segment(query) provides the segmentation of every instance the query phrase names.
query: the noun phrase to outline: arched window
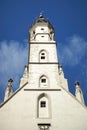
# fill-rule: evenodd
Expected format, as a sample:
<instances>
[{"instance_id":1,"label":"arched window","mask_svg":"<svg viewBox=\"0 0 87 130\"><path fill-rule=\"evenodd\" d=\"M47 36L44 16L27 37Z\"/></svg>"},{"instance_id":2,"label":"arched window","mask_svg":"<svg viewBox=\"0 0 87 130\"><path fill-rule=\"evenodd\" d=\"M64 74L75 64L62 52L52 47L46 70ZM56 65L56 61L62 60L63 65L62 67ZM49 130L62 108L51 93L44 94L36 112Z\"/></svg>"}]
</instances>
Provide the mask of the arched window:
<instances>
[{"instance_id":1,"label":"arched window","mask_svg":"<svg viewBox=\"0 0 87 130\"><path fill-rule=\"evenodd\" d=\"M39 55L39 61L42 62L47 62L48 57L47 56L47 52L44 50L42 50Z\"/></svg>"},{"instance_id":2,"label":"arched window","mask_svg":"<svg viewBox=\"0 0 87 130\"><path fill-rule=\"evenodd\" d=\"M50 111L50 105L49 98L47 94L43 93L44 94L39 95L38 99L37 108L37 117L40 118L48 118L50 114L49 115Z\"/></svg>"},{"instance_id":3,"label":"arched window","mask_svg":"<svg viewBox=\"0 0 87 130\"><path fill-rule=\"evenodd\" d=\"M40 77L40 82L39 80L40 84L40 87L44 87L42 88L47 87L48 87L48 78L44 75Z\"/></svg>"}]
</instances>

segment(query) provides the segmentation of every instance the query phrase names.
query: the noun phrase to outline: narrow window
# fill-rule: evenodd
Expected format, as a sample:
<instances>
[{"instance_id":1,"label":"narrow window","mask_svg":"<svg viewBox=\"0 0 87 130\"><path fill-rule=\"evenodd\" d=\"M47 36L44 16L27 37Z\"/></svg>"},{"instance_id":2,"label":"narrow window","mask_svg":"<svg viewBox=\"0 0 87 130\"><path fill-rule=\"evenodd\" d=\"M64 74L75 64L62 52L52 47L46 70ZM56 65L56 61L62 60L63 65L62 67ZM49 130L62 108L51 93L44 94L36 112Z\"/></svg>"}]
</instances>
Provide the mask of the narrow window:
<instances>
[{"instance_id":1,"label":"narrow window","mask_svg":"<svg viewBox=\"0 0 87 130\"><path fill-rule=\"evenodd\" d=\"M41 53L41 59L45 59L45 53Z\"/></svg>"},{"instance_id":2,"label":"narrow window","mask_svg":"<svg viewBox=\"0 0 87 130\"><path fill-rule=\"evenodd\" d=\"M41 56L41 59L45 59L45 56Z\"/></svg>"},{"instance_id":3,"label":"narrow window","mask_svg":"<svg viewBox=\"0 0 87 130\"><path fill-rule=\"evenodd\" d=\"M42 50L39 55L40 62L47 62L47 58L48 59L46 51Z\"/></svg>"},{"instance_id":4,"label":"narrow window","mask_svg":"<svg viewBox=\"0 0 87 130\"><path fill-rule=\"evenodd\" d=\"M41 80L42 83L46 83L46 79L44 78L42 79Z\"/></svg>"},{"instance_id":5,"label":"narrow window","mask_svg":"<svg viewBox=\"0 0 87 130\"><path fill-rule=\"evenodd\" d=\"M50 103L48 95L44 93L43 92L40 96L39 94L37 105L37 117L40 118L48 118L50 115L50 111L51 113L50 108Z\"/></svg>"},{"instance_id":6,"label":"narrow window","mask_svg":"<svg viewBox=\"0 0 87 130\"><path fill-rule=\"evenodd\" d=\"M43 35L40 37L45 37Z\"/></svg>"},{"instance_id":7,"label":"narrow window","mask_svg":"<svg viewBox=\"0 0 87 130\"><path fill-rule=\"evenodd\" d=\"M35 31L33 31L33 34L35 34Z\"/></svg>"},{"instance_id":8,"label":"narrow window","mask_svg":"<svg viewBox=\"0 0 87 130\"><path fill-rule=\"evenodd\" d=\"M40 107L41 106L42 107L46 107L46 102L45 101L41 101Z\"/></svg>"},{"instance_id":9,"label":"narrow window","mask_svg":"<svg viewBox=\"0 0 87 130\"><path fill-rule=\"evenodd\" d=\"M48 78L46 76L42 75L40 78L39 84L40 82L40 87L49 87L48 84Z\"/></svg>"},{"instance_id":10,"label":"narrow window","mask_svg":"<svg viewBox=\"0 0 87 130\"><path fill-rule=\"evenodd\" d=\"M45 53L40 53L43 55L45 55Z\"/></svg>"},{"instance_id":11,"label":"narrow window","mask_svg":"<svg viewBox=\"0 0 87 130\"><path fill-rule=\"evenodd\" d=\"M41 30L44 30L44 28L41 28Z\"/></svg>"}]
</instances>

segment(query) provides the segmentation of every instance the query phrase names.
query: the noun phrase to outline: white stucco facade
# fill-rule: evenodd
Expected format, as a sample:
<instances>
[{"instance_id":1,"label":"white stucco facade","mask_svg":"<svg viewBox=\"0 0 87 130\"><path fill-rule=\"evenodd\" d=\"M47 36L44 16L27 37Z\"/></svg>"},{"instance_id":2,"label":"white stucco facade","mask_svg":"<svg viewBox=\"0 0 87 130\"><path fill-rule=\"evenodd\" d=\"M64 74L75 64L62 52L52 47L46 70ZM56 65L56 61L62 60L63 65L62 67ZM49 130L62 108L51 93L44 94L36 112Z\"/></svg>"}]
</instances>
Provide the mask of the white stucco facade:
<instances>
[{"instance_id":1,"label":"white stucco facade","mask_svg":"<svg viewBox=\"0 0 87 130\"><path fill-rule=\"evenodd\" d=\"M78 91L77 90L78 87L80 91L80 85L79 87L77 82L76 87L76 96L74 96L69 92L68 87L68 82L66 78L64 77L64 73L62 69L62 67L58 62L56 47L56 43L54 40L54 30L52 26L49 21L45 19L42 15L40 15L32 26L29 31L29 55L28 64L25 68L23 76L20 81L20 86L18 90L11 96L9 96L7 100L1 104L0 109L0 129L3 130L87 130L87 109L83 101L83 97L82 92Z\"/></svg>"}]
</instances>

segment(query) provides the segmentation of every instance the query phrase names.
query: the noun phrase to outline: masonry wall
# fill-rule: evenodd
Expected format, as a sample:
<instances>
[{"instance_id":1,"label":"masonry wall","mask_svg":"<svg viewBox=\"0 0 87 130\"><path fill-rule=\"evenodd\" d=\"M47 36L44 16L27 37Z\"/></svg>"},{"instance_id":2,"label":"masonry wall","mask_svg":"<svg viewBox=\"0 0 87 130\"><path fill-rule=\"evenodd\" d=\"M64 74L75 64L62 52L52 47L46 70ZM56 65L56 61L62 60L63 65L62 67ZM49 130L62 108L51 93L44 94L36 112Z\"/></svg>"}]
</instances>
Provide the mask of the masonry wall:
<instances>
[{"instance_id":1,"label":"masonry wall","mask_svg":"<svg viewBox=\"0 0 87 130\"><path fill-rule=\"evenodd\" d=\"M86 124L87 118L87 112L86 108L75 99L72 95L61 88L61 90L57 89L53 90L48 90L44 89L40 90L41 89L35 90L29 88L29 84L27 85L15 95L5 104L0 108L0 129L3 130L25 130L23 129L30 130L28 129L35 130L39 130L38 125L40 123L51 123L50 130L56 129L55 130L61 129L59 130L78 130L76 129L82 130L86 130L87 128L87 122ZM37 114L38 114L38 97L43 93L48 96L48 102L50 103L49 112L49 117L45 118L39 118Z\"/></svg>"},{"instance_id":2,"label":"masonry wall","mask_svg":"<svg viewBox=\"0 0 87 130\"><path fill-rule=\"evenodd\" d=\"M40 77L44 75L48 78L48 84L47 88L51 89L52 88L61 88L59 86L60 82L59 84L58 68L58 65L56 64L57 65L53 64L39 64L41 65L35 64L30 64L29 67L29 86L32 88L40 88Z\"/></svg>"},{"instance_id":3,"label":"masonry wall","mask_svg":"<svg viewBox=\"0 0 87 130\"><path fill-rule=\"evenodd\" d=\"M31 44L30 45L30 50L29 61L31 62L35 62L39 63L40 59L39 61L39 55L41 50L45 50L47 52L48 60L47 62L52 62L50 63L54 62L53 63L55 62L58 63L57 54L56 50L56 46L55 42L52 42L52 44L49 42L44 42L44 44L40 42L35 42Z\"/></svg>"}]
</instances>

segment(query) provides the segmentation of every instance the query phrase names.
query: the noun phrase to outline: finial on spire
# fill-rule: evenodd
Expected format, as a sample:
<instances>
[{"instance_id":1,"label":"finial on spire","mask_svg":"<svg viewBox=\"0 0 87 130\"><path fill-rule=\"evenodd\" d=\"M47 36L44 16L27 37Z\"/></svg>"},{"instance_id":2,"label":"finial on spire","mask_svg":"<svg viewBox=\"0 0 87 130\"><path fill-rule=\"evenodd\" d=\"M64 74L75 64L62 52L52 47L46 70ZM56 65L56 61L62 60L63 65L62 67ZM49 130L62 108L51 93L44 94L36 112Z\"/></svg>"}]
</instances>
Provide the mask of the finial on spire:
<instances>
[{"instance_id":1,"label":"finial on spire","mask_svg":"<svg viewBox=\"0 0 87 130\"><path fill-rule=\"evenodd\" d=\"M84 104L84 99L82 91L80 87L80 84L77 80L75 83L76 88L75 93L76 98L83 104Z\"/></svg>"},{"instance_id":2,"label":"finial on spire","mask_svg":"<svg viewBox=\"0 0 87 130\"><path fill-rule=\"evenodd\" d=\"M43 18L43 11L41 11L40 14L39 18Z\"/></svg>"},{"instance_id":3,"label":"finial on spire","mask_svg":"<svg viewBox=\"0 0 87 130\"><path fill-rule=\"evenodd\" d=\"M77 80L75 83L75 86L80 86L80 84Z\"/></svg>"},{"instance_id":4,"label":"finial on spire","mask_svg":"<svg viewBox=\"0 0 87 130\"><path fill-rule=\"evenodd\" d=\"M12 83L13 81L13 79L12 80L11 78L7 81L10 82Z\"/></svg>"},{"instance_id":5,"label":"finial on spire","mask_svg":"<svg viewBox=\"0 0 87 130\"><path fill-rule=\"evenodd\" d=\"M5 101L13 94L12 85L13 80L11 78L8 80L8 84L5 92L4 102Z\"/></svg>"}]
</instances>

